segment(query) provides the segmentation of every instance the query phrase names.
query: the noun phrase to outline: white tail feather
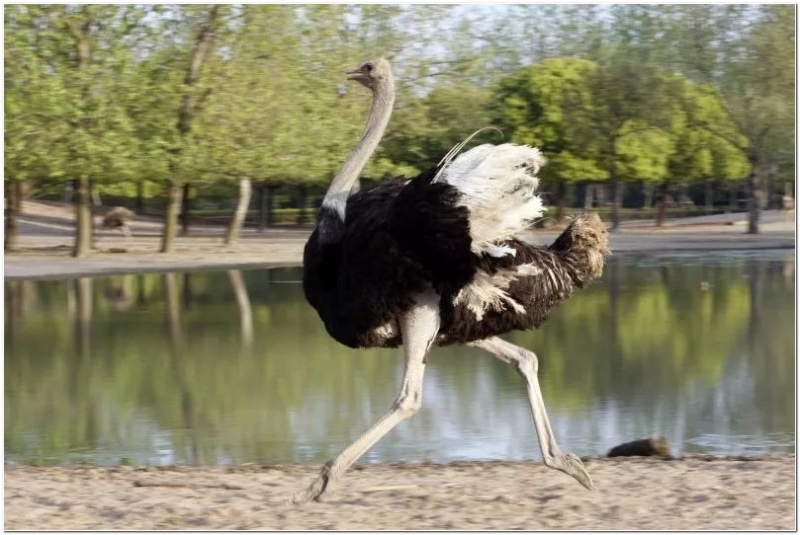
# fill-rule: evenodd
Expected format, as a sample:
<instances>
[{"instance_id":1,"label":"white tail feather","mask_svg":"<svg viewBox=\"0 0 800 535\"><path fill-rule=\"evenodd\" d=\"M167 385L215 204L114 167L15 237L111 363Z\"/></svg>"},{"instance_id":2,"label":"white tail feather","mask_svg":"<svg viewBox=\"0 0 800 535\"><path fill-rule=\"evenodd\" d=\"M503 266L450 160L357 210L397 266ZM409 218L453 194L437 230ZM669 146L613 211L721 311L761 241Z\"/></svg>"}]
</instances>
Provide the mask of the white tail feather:
<instances>
[{"instance_id":1,"label":"white tail feather","mask_svg":"<svg viewBox=\"0 0 800 535\"><path fill-rule=\"evenodd\" d=\"M470 231L472 239L473 253L500 256L516 253L512 248L496 244L512 238L529 227L530 223L544 214L542 200L535 192L538 185L537 171L547 162L537 148L509 143L495 146L487 144L478 146L456 157L441 173L441 180L455 187L462 193L460 204L470 209Z\"/></svg>"},{"instance_id":2,"label":"white tail feather","mask_svg":"<svg viewBox=\"0 0 800 535\"><path fill-rule=\"evenodd\" d=\"M495 127L490 126L479 129L469 136L463 141L452 147L444 157L440 161L438 165L441 167L434 177L432 182L438 182L450 164L450 163L458 154L469 141L473 139L476 135L485 130L492 129L500 133L502 138L502 131Z\"/></svg>"}]
</instances>

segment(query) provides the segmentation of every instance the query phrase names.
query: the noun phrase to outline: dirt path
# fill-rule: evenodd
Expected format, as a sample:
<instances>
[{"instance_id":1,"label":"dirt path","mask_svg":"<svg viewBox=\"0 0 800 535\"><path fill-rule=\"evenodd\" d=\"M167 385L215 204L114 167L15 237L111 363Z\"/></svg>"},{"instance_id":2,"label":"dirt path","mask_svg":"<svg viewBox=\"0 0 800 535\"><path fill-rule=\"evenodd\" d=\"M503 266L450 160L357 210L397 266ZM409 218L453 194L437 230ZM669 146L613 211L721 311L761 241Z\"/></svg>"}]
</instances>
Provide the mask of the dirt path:
<instances>
[{"instance_id":1,"label":"dirt path","mask_svg":"<svg viewBox=\"0 0 800 535\"><path fill-rule=\"evenodd\" d=\"M580 529L735 530L795 529L795 455L783 455L748 459L695 456L673 461L638 458L592 460L587 464L599 491L588 492L566 476L533 462L471 462L448 465L399 466L383 465L350 470L332 501L298 506L288 505L286 499L312 481L317 469L298 466L272 468L253 466L206 468L61 467L57 468L5 467L5 529L53 530L58 529L342 529L346 530L485 529Z\"/></svg>"}]
</instances>

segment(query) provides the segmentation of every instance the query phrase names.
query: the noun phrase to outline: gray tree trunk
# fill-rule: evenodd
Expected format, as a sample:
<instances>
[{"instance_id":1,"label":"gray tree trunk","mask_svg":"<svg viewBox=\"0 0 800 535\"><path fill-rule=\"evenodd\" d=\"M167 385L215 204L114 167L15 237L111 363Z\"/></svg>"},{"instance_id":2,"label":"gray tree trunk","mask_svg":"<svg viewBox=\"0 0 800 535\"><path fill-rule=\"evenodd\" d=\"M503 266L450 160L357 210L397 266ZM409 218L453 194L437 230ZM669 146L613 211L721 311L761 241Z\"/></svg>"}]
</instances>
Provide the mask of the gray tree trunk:
<instances>
[{"instance_id":1,"label":"gray tree trunk","mask_svg":"<svg viewBox=\"0 0 800 535\"><path fill-rule=\"evenodd\" d=\"M774 155L771 154L768 159L768 163L765 187L765 203L764 207L768 209L773 208L778 208L780 196L777 192L777 175L778 167Z\"/></svg>"},{"instance_id":2,"label":"gray tree trunk","mask_svg":"<svg viewBox=\"0 0 800 535\"><path fill-rule=\"evenodd\" d=\"M175 237L177 232L177 223L178 215L181 205L182 189L181 185L175 182L170 182L168 190L168 202L165 215L164 228L162 236L161 253L169 253L173 251Z\"/></svg>"},{"instance_id":3,"label":"gray tree trunk","mask_svg":"<svg viewBox=\"0 0 800 535\"><path fill-rule=\"evenodd\" d=\"M307 187L305 184L301 184L298 186L299 192L299 210L296 221L299 226L305 225L307 221Z\"/></svg>"},{"instance_id":4,"label":"gray tree trunk","mask_svg":"<svg viewBox=\"0 0 800 535\"><path fill-rule=\"evenodd\" d=\"M135 206L137 214L143 215L145 210L144 189L144 181L139 180L136 185L136 202Z\"/></svg>"},{"instance_id":5,"label":"gray tree trunk","mask_svg":"<svg viewBox=\"0 0 800 535\"><path fill-rule=\"evenodd\" d=\"M705 183L705 210L708 215L713 211L713 179L707 179Z\"/></svg>"},{"instance_id":6,"label":"gray tree trunk","mask_svg":"<svg viewBox=\"0 0 800 535\"><path fill-rule=\"evenodd\" d=\"M644 197L643 208L650 208L652 205L654 193L655 185L652 181L646 181L644 185Z\"/></svg>"},{"instance_id":7,"label":"gray tree trunk","mask_svg":"<svg viewBox=\"0 0 800 535\"><path fill-rule=\"evenodd\" d=\"M11 251L15 249L17 245L18 231L18 222L19 208L22 200L18 198L19 190L17 186L18 181L13 181L7 178L6 183L6 199L5 222L4 251Z\"/></svg>"},{"instance_id":8,"label":"gray tree trunk","mask_svg":"<svg viewBox=\"0 0 800 535\"><path fill-rule=\"evenodd\" d=\"M622 205L623 189L623 185L616 176L616 171L614 170L612 177L611 187L612 205L611 219L612 219L611 231L617 230L620 224L620 209Z\"/></svg>"},{"instance_id":9,"label":"gray tree trunk","mask_svg":"<svg viewBox=\"0 0 800 535\"><path fill-rule=\"evenodd\" d=\"M257 200L256 200L258 208L258 223L257 228L259 233L263 233L266 227L267 211L267 185L263 183L257 186Z\"/></svg>"},{"instance_id":10,"label":"gray tree trunk","mask_svg":"<svg viewBox=\"0 0 800 535\"><path fill-rule=\"evenodd\" d=\"M592 208L593 200L595 192L595 185L591 183L587 183L585 190L584 203L584 210L589 210Z\"/></svg>"},{"instance_id":11,"label":"gray tree trunk","mask_svg":"<svg viewBox=\"0 0 800 535\"><path fill-rule=\"evenodd\" d=\"M247 178L239 180L239 197L237 206L226 233L224 241L224 245L233 245L237 243L239 239L241 230L245 220L250 202L252 193L251 179Z\"/></svg>"},{"instance_id":12,"label":"gray tree trunk","mask_svg":"<svg viewBox=\"0 0 800 535\"><path fill-rule=\"evenodd\" d=\"M657 221L656 223L657 227L662 227L666 219L666 208L667 198L669 194L669 184L667 181L663 181L661 185L661 192L659 198L659 202L657 216Z\"/></svg>"},{"instance_id":13,"label":"gray tree trunk","mask_svg":"<svg viewBox=\"0 0 800 535\"><path fill-rule=\"evenodd\" d=\"M189 232L190 218L190 185L188 182L183 185L180 220L181 224L181 236L188 236Z\"/></svg>"},{"instance_id":14,"label":"gray tree trunk","mask_svg":"<svg viewBox=\"0 0 800 535\"><path fill-rule=\"evenodd\" d=\"M730 184L729 203L729 212L735 212L738 207L738 185L734 183L735 184Z\"/></svg>"},{"instance_id":15,"label":"gray tree trunk","mask_svg":"<svg viewBox=\"0 0 800 535\"><path fill-rule=\"evenodd\" d=\"M72 253L72 257L84 257L91 251L92 245L92 207L89 188L89 181L85 178L81 178L76 181L75 215L76 225L76 233L74 245Z\"/></svg>"},{"instance_id":16,"label":"gray tree trunk","mask_svg":"<svg viewBox=\"0 0 800 535\"><path fill-rule=\"evenodd\" d=\"M758 234L760 230L759 225L761 205L761 191L759 183L759 177L756 170L757 168L754 164L751 168L751 172L748 178L748 186L749 194L748 202L749 206L748 217L748 234Z\"/></svg>"}]
</instances>

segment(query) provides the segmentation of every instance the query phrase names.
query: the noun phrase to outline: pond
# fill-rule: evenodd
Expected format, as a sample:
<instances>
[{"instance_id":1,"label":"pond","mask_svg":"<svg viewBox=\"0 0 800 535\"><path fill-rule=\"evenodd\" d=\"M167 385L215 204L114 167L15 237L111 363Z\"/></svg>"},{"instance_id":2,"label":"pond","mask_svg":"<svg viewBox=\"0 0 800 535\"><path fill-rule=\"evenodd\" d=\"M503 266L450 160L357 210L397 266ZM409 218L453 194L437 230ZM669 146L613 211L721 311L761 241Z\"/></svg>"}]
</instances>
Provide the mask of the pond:
<instances>
[{"instance_id":1,"label":"pond","mask_svg":"<svg viewBox=\"0 0 800 535\"><path fill-rule=\"evenodd\" d=\"M299 267L265 270L144 274L48 281L5 281L5 462L36 463L152 464L321 463L337 453L388 409L397 392L403 369L401 349L351 350L332 341L303 297ZM618 443L657 434L666 436L675 453L752 454L795 451L794 251L612 256L603 279L554 311L541 330L508 334L507 339L536 351L540 360L540 381L554 431L562 447L581 455L601 455ZM429 359L421 412L395 429L362 458L361 462L540 459L523 383L512 368L474 348L436 348Z\"/></svg>"}]
</instances>

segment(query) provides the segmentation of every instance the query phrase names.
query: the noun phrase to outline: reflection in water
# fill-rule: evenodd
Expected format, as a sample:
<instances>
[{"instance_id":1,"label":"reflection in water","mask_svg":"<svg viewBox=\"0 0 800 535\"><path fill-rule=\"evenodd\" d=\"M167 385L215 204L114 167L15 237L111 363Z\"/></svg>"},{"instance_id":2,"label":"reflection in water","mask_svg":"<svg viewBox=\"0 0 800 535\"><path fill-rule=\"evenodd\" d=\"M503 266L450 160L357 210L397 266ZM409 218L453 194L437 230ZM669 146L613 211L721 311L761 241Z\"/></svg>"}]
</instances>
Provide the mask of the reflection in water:
<instances>
[{"instance_id":1,"label":"reflection in water","mask_svg":"<svg viewBox=\"0 0 800 535\"><path fill-rule=\"evenodd\" d=\"M227 273L239 309L241 328L242 346L248 350L252 349L253 337L253 327L252 312L249 298L242 274L240 270L229 270Z\"/></svg>"},{"instance_id":2,"label":"reflection in water","mask_svg":"<svg viewBox=\"0 0 800 535\"><path fill-rule=\"evenodd\" d=\"M303 298L298 269L265 270L132 275L36 282L6 281L5 451L7 459L30 461L157 464L176 463L224 464L242 462L324 462L369 426L390 405L402 376L401 350L350 350L333 342ZM536 351L540 359L540 380L556 436L564 448L583 455L599 455L617 443L653 434L666 434L676 452L749 453L794 450L794 257L783 252L614 257L603 280L556 310L541 330L513 333L508 339ZM363 461L539 458L523 383L511 368L476 349L458 348L435 349L429 361L422 410L369 452Z\"/></svg>"}]
</instances>

